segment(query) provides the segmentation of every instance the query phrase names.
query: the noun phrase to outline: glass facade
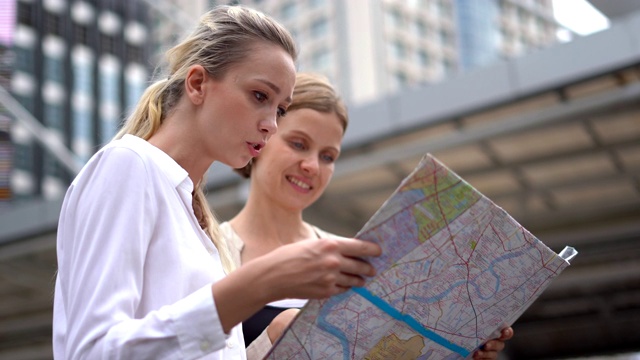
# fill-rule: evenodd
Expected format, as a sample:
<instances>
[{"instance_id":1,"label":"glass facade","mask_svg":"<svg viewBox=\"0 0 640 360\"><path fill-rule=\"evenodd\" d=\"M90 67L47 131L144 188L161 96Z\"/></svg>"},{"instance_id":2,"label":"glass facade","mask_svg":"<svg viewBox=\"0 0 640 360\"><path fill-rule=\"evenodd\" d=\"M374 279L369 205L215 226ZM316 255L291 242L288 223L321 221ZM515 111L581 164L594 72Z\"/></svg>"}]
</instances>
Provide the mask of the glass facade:
<instances>
[{"instance_id":1,"label":"glass facade","mask_svg":"<svg viewBox=\"0 0 640 360\"><path fill-rule=\"evenodd\" d=\"M99 99L100 103L99 110L99 117L100 121L98 141L101 145L105 144L115 135L119 122L121 114L120 99L120 84L121 72L119 62L115 59L107 55L99 65L99 77L98 81L99 87Z\"/></svg>"},{"instance_id":2,"label":"glass facade","mask_svg":"<svg viewBox=\"0 0 640 360\"><path fill-rule=\"evenodd\" d=\"M48 1L15 1L14 21L17 30L11 35L15 64L11 70L12 80L7 87L11 93L56 140L69 149L79 161L84 162L101 146L112 138L125 115L124 109L133 107L144 89L151 71L149 63L149 45L146 40L148 10L144 1L100 0L85 1L52 0ZM0 131L0 140L11 137L11 161L9 181L13 198L28 198L33 197L56 198L61 196L74 175L49 149L47 144L39 143L27 127L16 122L6 136ZM136 76L129 79L122 70L130 66L137 68ZM0 149L0 157L8 153ZM4 183L0 172L0 187ZM0 171L7 167L2 165Z\"/></svg>"},{"instance_id":3,"label":"glass facade","mask_svg":"<svg viewBox=\"0 0 640 360\"><path fill-rule=\"evenodd\" d=\"M147 82L145 69L140 64L130 64L125 71L125 98L126 96L125 104L127 111L127 116L132 111L146 88Z\"/></svg>"},{"instance_id":4,"label":"glass facade","mask_svg":"<svg viewBox=\"0 0 640 360\"><path fill-rule=\"evenodd\" d=\"M94 61L91 50L85 46L76 44L72 57L72 67L74 75L72 86L72 95L73 99L72 104L71 142L72 150L82 162L87 161L92 154L94 127L92 119L93 115L92 113L94 81Z\"/></svg>"},{"instance_id":5,"label":"glass facade","mask_svg":"<svg viewBox=\"0 0 640 360\"><path fill-rule=\"evenodd\" d=\"M462 70L467 70L472 68L489 64L500 58L497 44L495 43L496 33L500 28L496 26L498 22L498 3L494 0L487 0L480 2L473 0L456 0L455 5L457 18L459 61Z\"/></svg>"}]
</instances>

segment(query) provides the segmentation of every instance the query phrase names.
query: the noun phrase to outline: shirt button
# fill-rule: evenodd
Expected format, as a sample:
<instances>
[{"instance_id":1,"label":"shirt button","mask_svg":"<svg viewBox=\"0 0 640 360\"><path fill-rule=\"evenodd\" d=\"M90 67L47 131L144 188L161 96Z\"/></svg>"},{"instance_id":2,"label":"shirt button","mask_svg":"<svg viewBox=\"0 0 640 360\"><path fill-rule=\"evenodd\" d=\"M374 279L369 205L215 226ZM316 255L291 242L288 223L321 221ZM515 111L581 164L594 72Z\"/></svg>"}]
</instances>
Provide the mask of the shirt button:
<instances>
[{"instance_id":1,"label":"shirt button","mask_svg":"<svg viewBox=\"0 0 640 360\"><path fill-rule=\"evenodd\" d=\"M201 351L209 351L211 346L210 342L206 340L202 340L200 343L200 347Z\"/></svg>"},{"instance_id":2,"label":"shirt button","mask_svg":"<svg viewBox=\"0 0 640 360\"><path fill-rule=\"evenodd\" d=\"M231 349L235 347L235 342L231 340L227 340L226 343L227 347Z\"/></svg>"}]
</instances>

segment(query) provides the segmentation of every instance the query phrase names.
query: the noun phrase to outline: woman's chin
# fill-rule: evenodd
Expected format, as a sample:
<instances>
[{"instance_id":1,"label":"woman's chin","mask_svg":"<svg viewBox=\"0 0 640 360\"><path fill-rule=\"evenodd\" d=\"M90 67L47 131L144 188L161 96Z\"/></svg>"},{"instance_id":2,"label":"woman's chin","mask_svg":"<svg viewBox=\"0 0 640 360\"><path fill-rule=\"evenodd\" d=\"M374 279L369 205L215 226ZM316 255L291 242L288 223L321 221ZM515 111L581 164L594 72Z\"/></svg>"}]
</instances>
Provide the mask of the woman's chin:
<instances>
[{"instance_id":1,"label":"woman's chin","mask_svg":"<svg viewBox=\"0 0 640 360\"><path fill-rule=\"evenodd\" d=\"M247 165L248 165L252 158L248 156L248 158L237 159L234 161L229 162L225 161L222 161L224 164L234 169L239 169L243 168Z\"/></svg>"}]
</instances>

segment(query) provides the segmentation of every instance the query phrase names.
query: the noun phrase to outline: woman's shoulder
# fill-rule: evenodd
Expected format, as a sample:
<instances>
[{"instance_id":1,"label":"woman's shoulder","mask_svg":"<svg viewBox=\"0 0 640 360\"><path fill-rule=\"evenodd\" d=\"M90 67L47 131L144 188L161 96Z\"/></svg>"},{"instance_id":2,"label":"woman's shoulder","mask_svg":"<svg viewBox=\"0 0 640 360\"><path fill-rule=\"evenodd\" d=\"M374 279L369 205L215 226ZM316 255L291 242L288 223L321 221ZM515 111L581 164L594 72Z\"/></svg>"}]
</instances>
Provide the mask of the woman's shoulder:
<instances>
[{"instance_id":1,"label":"woman's shoulder","mask_svg":"<svg viewBox=\"0 0 640 360\"><path fill-rule=\"evenodd\" d=\"M105 145L92 156L83 167L74 180L72 184L76 185L80 182L85 182L91 179L102 178L108 175L109 179L115 178L115 175L122 173L128 173L130 177L144 173L146 166L145 161L141 155L130 147L122 144L118 139Z\"/></svg>"},{"instance_id":2,"label":"woman's shoulder","mask_svg":"<svg viewBox=\"0 0 640 360\"><path fill-rule=\"evenodd\" d=\"M97 165L104 166L112 164L117 166L123 163L129 163L143 165L146 152L142 150L146 141L130 135L124 138L111 141L98 150L87 162L84 168L90 168Z\"/></svg>"}]
</instances>

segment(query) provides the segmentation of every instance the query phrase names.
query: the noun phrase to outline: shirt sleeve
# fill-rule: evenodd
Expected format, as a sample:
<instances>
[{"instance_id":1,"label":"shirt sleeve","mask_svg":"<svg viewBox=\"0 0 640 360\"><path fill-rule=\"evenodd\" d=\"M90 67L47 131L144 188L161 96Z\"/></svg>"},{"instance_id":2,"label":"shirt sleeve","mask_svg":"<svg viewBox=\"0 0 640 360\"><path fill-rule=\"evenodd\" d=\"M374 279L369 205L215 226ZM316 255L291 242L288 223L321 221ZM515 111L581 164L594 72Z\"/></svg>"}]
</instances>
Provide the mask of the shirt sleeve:
<instances>
[{"instance_id":1,"label":"shirt sleeve","mask_svg":"<svg viewBox=\"0 0 640 360\"><path fill-rule=\"evenodd\" d=\"M226 337L222 329L209 285L176 302L138 317L137 311L144 283L145 258L153 233L157 211L144 161L133 150L122 148L110 148L85 168L71 186L65 198L58 228L58 280L56 296L64 311L64 355L70 359L160 359L177 358L192 359L201 357L224 347Z\"/></svg>"}]
</instances>

